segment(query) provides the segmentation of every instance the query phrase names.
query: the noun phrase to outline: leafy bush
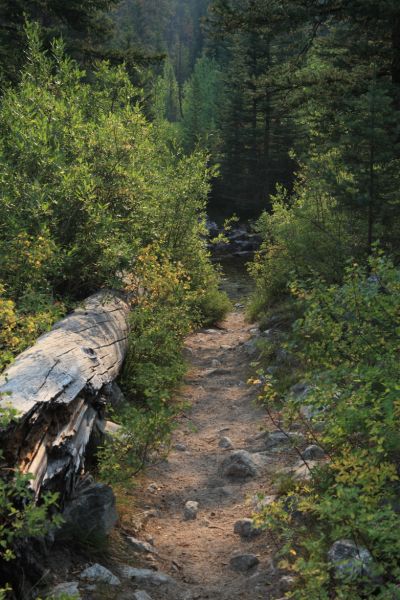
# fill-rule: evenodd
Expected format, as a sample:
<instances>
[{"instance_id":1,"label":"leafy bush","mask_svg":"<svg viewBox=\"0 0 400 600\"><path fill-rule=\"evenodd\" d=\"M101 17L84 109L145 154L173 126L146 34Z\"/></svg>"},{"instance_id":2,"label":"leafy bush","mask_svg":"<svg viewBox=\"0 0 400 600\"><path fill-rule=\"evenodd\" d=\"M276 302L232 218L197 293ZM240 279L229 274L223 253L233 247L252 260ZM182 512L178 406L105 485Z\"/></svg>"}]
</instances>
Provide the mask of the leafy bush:
<instances>
[{"instance_id":1,"label":"leafy bush","mask_svg":"<svg viewBox=\"0 0 400 600\"><path fill-rule=\"evenodd\" d=\"M8 562L16 558L16 546L29 537L43 537L54 526L60 525L60 517L56 514L49 516L49 509L53 511L57 503L58 494L50 493L44 494L39 505L34 502L33 494L30 488L31 475L21 473L18 469L12 470L2 467L0 475L0 537L1 561ZM15 415L15 411L8 408L0 408L0 430L6 428ZM0 598L5 597L6 592L11 591L9 586L0 589ZM3 461L3 456L0 451L0 461Z\"/></svg>"},{"instance_id":2,"label":"leafy bush","mask_svg":"<svg viewBox=\"0 0 400 600\"><path fill-rule=\"evenodd\" d=\"M133 478L153 460L168 453L169 441L176 419L177 412L173 407L162 405L156 407L153 402L151 407L127 405L114 417L120 426L117 431L112 433L106 443L98 450L99 472L100 478L109 484L127 487L133 482Z\"/></svg>"},{"instance_id":3,"label":"leafy bush","mask_svg":"<svg viewBox=\"0 0 400 600\"><path fill-rule=\"evenodd\" d=\"M315 274L323 276L327 281L339 282L342 277L346 261L353 251L357 240L356 234L349 231L348 215L339 210L338 204L313 176L305 170L304 175L297 182L294 195L290 198L286 190L280 188L272 201L272 213L263 213L257 224L257 229L263 240L261 247L250 267L250 271L256 282L256 289L250 309L251 316L256 317L289 292L288 283L295 278L306 278Z\"/></svg>"},{"instance_id":4,"label":"leafy bush","mask_svg":"<svg viewBox=\"0 0 400 600\"><path fill-rule=\"evenodd\" d=\"M399 498L399 467L400 461L398 352L400 273L388 259L377 253L365 268L355 264L346 268L343 285L328 285L320 279L308 284L293 284L292 291L305 308L304 317L295 322L290 349L304 368L303 376L309 383L310 390L305 400L288 395L284 412L288 421L301 419L311 438L326 450L328 461L312 471L312 481L299 484L260 516L260 520L280 533L283 544L284 567L299 575L299 587L288 596L299 599L342 598L348 600L368 597L397 598L400 574L398 529L400 525ZM341 538L347 538L371 551L373 577L334 579L327 556L330 544ZM273 378L267 378L262 397L269 404L280 398ZM309 420L303 416L305 403Z\"/></svg>"},{"instance_id":5,"label":"leafy bush","mask_svg":"<svg viewBox=\"0 0 400 600\"><path fill-rule=\"evenodd\" d=\"M143 116L140 105L140 91L134 88L122 67L113 69L105 62L99 63L90 83L84 81L85 74L64 53L62 42L54 41L51 56L41 50L37 27L28 25L29 59L22 73L19 87L6 89L0 105L1 138L0 142L1 190L0 225L5 234L0 243L0 277L7 285L7 293L15 298L29 286L49 294L67 292L73 296L81 297L105 284L121 286L124 274L134 268L135 259L142 247L156 240L177 260L181 260L202 279L201 268L210 270L200 233L204 232L204 211L211 173L206 165L207 157L201 151L185 158L156 125L152 126Z\"/></svg>"},{"instance_id":6,"label":"leafy bush","mask_svg":"<svg viewBox=\"0 0 400 600\"><path fill-rule=\"evenodd\" d=\"M230 309L231 307L231 303L226 293L219 291L217 287L215 286L205 292L197 303L197 307L203 317L203 324L208 325L214 324L222 320Z\"/></svg>"},{"instance_id":7,"label":"leafy bush","mask_svg":"<svg viewBox=\"0 0 400 600\"><path fill-rule=\"evenodd\" d=\"M128 353L121 379L121 384L128 403L113 417L121 426L99 453L99 469L102 478L110 482L125 482L140 471L151 458L166 451L171 433L182 404L171 401L173 392L181 380L186 368L181 352L185 336L198 324L221 317L227 308L225 298L216 290L207 291L193 287L192 278L180 261L176 262L158 246L150 246L143 249L137 258L135 278L131 283L133 293L137 288L136 277L143 291L136 298L136 302L130 318L130 332ZM211 296L215 303L206 304Z\"/></svg>"},{"instance_id":8,"label":"leafy bush","mask_svg":"<svg viewBox=\"0 0 400 600\"><path fill-rule=\"evenodd\" d=\"M14 356L22 351L28 346L33 343L38 336L49 329L56 319L61 317L64 312L65 308L62 303L51 303L46 295L42 295L27 289L24 296L20 298L18 309L16 303L5 296L5 288L0 283L0 372L13 360Z\"/></svg>"}]
</instances>

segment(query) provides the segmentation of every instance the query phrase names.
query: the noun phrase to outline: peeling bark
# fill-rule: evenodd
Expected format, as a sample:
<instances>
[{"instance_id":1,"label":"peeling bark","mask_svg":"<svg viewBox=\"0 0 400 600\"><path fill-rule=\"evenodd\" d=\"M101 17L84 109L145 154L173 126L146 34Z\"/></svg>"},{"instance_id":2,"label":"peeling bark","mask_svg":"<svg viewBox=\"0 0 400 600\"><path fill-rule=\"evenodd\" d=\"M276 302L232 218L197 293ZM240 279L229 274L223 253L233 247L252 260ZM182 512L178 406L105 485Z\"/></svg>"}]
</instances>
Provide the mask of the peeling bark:
<instances>
[{"instance_id":1,"label":"peeling bark","mask_svg":"<svg viewBox=\"0 0 400 600\"><path fill-rule=\"evenodd\" d=\"M125 299L110 292L100 292L87 299L80 308L55 325L51 331L40 337L35 345L22 353L0 378L0 407L10 406L18 411L18 416L8 429L0 434L1 443L7 462L13 466L18 465L22 471L33 475L32 487L37 495L44 489L59 490L63 499L70 496L84 468L86 449L96 422L103 419L104 407L107 401L107 389L120 372L127 349L129 307Z\"/></svg>"}]
</instances>

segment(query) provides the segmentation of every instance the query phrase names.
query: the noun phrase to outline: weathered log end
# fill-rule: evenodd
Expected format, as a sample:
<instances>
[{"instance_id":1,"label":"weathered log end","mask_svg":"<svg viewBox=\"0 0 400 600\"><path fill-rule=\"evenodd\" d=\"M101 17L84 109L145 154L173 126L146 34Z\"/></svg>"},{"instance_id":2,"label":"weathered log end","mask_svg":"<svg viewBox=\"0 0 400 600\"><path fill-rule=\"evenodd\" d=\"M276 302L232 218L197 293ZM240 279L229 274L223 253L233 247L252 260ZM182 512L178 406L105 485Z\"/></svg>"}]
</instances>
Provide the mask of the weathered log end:
<instances>
[{"instance_id":1,"label":"weathered log end","mask_svg":"<svg viewBox=\"0 0 400 600\"><path fill-rule=\"evenodd\" d=\"M41 336L35 345L22 353L0 378L0 408L8 406L18 411L18 416L6 431L1 434L2 445L7 461L14 466L18 465L22 471L33 475L32 487L38 495L42 488L59 490L63 498L70 496L84 467L86 449L96 422L102 419L107 396L103 393L119 374L127 351L129 305L123 297L107 291L103 291L88 298L83 305L54 326L51 331Z\"/></svg>"}]
</instances>

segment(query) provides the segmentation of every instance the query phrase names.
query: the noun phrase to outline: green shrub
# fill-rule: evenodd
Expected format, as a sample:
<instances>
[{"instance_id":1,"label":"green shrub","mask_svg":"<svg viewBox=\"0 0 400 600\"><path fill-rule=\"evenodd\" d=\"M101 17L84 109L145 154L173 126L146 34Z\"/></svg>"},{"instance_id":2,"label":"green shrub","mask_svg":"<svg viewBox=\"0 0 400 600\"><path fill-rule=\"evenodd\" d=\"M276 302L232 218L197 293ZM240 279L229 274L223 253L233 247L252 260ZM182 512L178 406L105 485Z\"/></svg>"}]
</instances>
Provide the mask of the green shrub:
<instances>
[{"instance_id":1,"label":"green shrub","mask_svg":"<svg viewBox=\"0 0 400 600\"><path fill-rule=\"evenodd\" d=\"M305 308L304 316L295 323L291 339L291 350L304 367L303 378L309 382L310 390L305 399L287 396L285 411L287 420L301 419L311 435L325 450L329 460L313 471L311 481L299 484L260 516L260 520L280 533L282 541L283 566L298 575L299 587L289 596L299 600L335 597L347 600L370 597L395 598L400 572L398 531L400 524L398 497L400 490L398 468L400 459L398 354L400 274L390 261L377 253L365 268L355 265L346 268L343 285L327 285L321 279L307 284L292 284L292 291ZM327 553L331 544L339 538L351 538L356 544L367 547L372 554L375 577L347 580L333 579ZM272 378L267 378L262 396L265 403L270 404L282 399ZM303 415L303 404L308 406L309 422Z\"/></svg>"},{"instance_id":2,"label":"green shrub","mask_svg":"<svg viewBox=\"0 0 400 600\"><path fill-rule=\"evenodd\" d=\"M254 318L259 316L278 300L289 293L288 284L293 278L306 278L317 274L332 282L339 282L342 278L346 261L356 246L357 236L355 231L350 232L347 214L339 209L338 203L322 188L318 179L310 179L306 169L303 177L297 182L293 196L289 197L287 192L281 187L272 199L272 213L263 213L257 224L257 230L263 239L262 245L250 267L250 272L256 283L256 289L250 307L250 315Z\"/></svg>"},{"instance_id":3,"label":"green shrub","mask_svg":"<svg viewBox=\"0 0 400 600\"><path fill-rule=\"evenodd\" d=\"M2 467L0 475L0 538L1 560L7 562L15 560L16 545L31 537L44 537L53 526L60 524L60 517L56 514L49 518L49 511L55 507L57 503L58 494L48 493L43 495L39 504L35 504L33 492L30 488L30 482L32 478L29 474L23 474L18 469L12 470ZM10 408L0 408L0 429L4 429L17 414ZM10 586L0 589L0 599L10 590ZM0 462L3 458L2 453L0 453Z\"/></svg>"},{"instance_id":4,"label":"green shrub","mask_svg":"<svg viewBox=\"0 0 400 600\"><path fill-rule=\"evenodd\" d=\"M201 151L185 157L161 128L149 123L141 111L139 90L135 89L123 67L111 68L106 62L98 63L89 83L74 61L66 56L61 42L54 41L51 55L41 51L38 29L30 24L27 28L29 47L28 60L17 87L7 89L0 101L0 171L0 227L4 233L0 242L0 279L6 284L8 297L17 298L28 288L50 295L68 292L71 296L80 298L104 285L123 286L125 274L134 270L136 258L144 246L156 242L176 261L181 261L192 275L195 286L204 287L212 271L204 241L199 237L204 231L204 211L212 173L207 166L207 156Z\"/></svg>"},{"instance_id":5,"label":"green shrub","mask_svg":"<svg viewBox=\"0 0 400 600\"><path fill-rule=\"evenodd\" d=\"M143 293L138 297L130 318L130 331L128 352L121 378L121 385L128 403L113 417L121 426L117 433L111 437L99 453L99 469L102 478L110 482L126 483L144 467L157 454L166 452L170 436L181 406L177 401L173 402L172 397L186 370L182 352L184 338L203 318L193 307L203 295L203 290L193 289L192 278L187 272L182 262L176 262L157 246L151 246L143 249L137 260L135 273L142 285Z\"/></svg>"},{"instance_id":6,"label":"green shrub","mask_svg":"<svg viewBox=\"0 0 400 600\"><path fill-rule=\"evenodd\" d=\"M222 292L216 287L210 287L200 299L197 304L197 307L203 317L203 323L206 325L211 325L220 322L231 308L231 303L226 293Z\"/></svg>"}]
</instances>

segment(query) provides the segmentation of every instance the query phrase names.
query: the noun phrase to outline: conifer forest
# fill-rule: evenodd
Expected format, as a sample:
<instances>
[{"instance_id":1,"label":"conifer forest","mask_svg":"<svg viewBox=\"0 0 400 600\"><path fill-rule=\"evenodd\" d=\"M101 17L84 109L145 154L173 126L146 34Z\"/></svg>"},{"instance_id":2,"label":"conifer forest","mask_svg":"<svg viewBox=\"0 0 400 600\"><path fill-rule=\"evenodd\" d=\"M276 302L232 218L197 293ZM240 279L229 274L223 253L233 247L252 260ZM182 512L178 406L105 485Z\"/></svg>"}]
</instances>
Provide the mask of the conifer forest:
<instances>
[{"instance_id":1,"label":"conifer forest","mask_svg":"<svg viewBox=\"0 0 400 600\"><path fill-rule=\"evenodd\" d=\"M0 0L0 600L400 600L400 0Z\"/></svg>"}]
</instances>

